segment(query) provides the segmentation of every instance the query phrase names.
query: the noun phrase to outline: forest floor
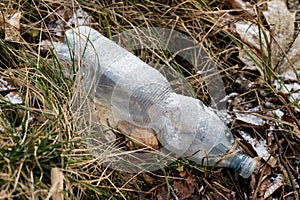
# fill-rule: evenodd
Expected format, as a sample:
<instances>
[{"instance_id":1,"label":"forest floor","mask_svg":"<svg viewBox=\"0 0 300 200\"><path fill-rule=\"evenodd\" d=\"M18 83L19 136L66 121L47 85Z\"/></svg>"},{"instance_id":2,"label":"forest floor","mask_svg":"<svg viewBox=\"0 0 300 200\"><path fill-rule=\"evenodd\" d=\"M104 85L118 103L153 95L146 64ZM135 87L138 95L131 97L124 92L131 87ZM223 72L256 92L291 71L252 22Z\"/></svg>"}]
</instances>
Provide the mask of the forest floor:
<instances>
[{"instance_id":1,"label":"forest floor","mask_svg":"<svg viewBox=\"0 0 300 200\"><path fill-rule=\"evenodd\" d=\"M299 1L263 0L160 0L127 0L115 1L87 0L54 1L48 0L15 1L7 0L0 3L0 184L0 199L163 199L300 199L300 70ZM156 37L146 35L148 43L143 43L145 35L139 33L135 41L140 48L129 45L123 47L150 65L161 64L179 76L169 80L182 94L189 94L203 101L206 105L211 106L231 130L239 151L255 158L258 162L257 168L249 178L243 178L231 169L204 166L184 158L175 159L166 165L158 163L156 170L143 170L133 173L126 172L108 162L121 156L109 148L115 145L121 154L134 155L139 149L149 147L154 157L161 145L151 130L138 128L124 122L114 123L110 122L112 115L97 104L93 117L106 126L110 140L105 145L101 139L93 141L94 146L87 145L85 133L90 130L77 124L78 117L74 110L76 76L66 76L66 65L60 62L53 51L46 44L50 42L63 43L65 30L82 25L92 27L107 37L117 42L121 33L138 33L140 27L149 30L153 27L166 29L184 35L179 41L175 39L169 43L184 47L176 50L155 48ZM194 57L189 59L179 55L179 50L191 48L183 38L187 38L206 52L210 60L218 66L212 72L197 65ZM95 154L95 146L106 147L101 154ZM148 139L140 141L135 135L148 134ZM137 147L133 141L144 144ZM74 61L72 67L76 68L78 62Z\"/></svg>"}]
</instances>

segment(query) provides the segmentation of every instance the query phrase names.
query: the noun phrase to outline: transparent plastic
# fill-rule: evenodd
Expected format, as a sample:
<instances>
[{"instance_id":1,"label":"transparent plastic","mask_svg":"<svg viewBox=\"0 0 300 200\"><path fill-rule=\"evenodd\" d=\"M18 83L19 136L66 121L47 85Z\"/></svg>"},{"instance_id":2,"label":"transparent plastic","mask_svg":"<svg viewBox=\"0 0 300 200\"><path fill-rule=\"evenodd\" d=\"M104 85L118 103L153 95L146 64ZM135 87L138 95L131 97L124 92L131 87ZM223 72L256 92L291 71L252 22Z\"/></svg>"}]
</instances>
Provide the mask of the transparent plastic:
<instances>
[{"instance_id":1,"label":"transparent plastic","mask_svg":"<svg viewBox=\"0 0 300 200\"><path fill-rule=\"evenodd\" d=\"M56 48L57 55L60 59L69 61L76 60L84 65L80 73L85 80L85 86L84 90L95 90L95 98L102 103L111 108L119 120L125 120L135 125L154 129L161 144L169 151L204 165L222 167L227 167L232 168L242 176L246 178L250 176L256 167L256 161L248 156L240 153L227 154L232 148L234 140L228 128L211 109L205 106L200 100L190 97L174 93L167 79L158 71L145 63L128 51L124 49L95 30L86 26L82 26L75 29L66 31L65 41L65 45L57 45Z\"/></svg>"}]
</instances>

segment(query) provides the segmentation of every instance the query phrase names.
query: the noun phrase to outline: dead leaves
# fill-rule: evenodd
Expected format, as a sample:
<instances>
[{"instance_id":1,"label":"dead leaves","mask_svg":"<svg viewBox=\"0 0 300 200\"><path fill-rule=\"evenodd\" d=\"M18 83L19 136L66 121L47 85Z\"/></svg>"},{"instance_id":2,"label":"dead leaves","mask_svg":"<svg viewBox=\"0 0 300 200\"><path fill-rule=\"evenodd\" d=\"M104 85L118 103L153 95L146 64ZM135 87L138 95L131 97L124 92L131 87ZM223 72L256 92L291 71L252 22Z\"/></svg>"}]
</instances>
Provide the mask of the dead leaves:
<instances>
[{"instance_id":1,"label":"dead leaves","mask_svg":"<svg viewBox=\"0 0 300 200\"><path fill-rule=\"evenodd\" d=\"M270 179L265 179L262 184L261 187L261 196L265 199L269 198L272 194L282 186L283 186L283 176L280 174L278 174L277 177Z\"/></svg>"},{"instance_id":2,"label":"dead leaves","mask_svg":"<svg viewBox=\"0 0 300 200\"><path fill-rule=\"evenodd\" d=\"M17 90L17 89L13 87L10 83L8 83L6 79L8 77L4 77L0 75L0 103L4 103L19 104L23 104L23 100L21 96ZM2 99L1 96L4 96Z\"/></svg>"},{"instance_id":3,"label":"dead leaves","mask_svg":"<svg viewBox=\"0 0 300 200\"><path fill-rule=\"evenodd\" d=\"M268 147L269 144L268 143L267 145L265 140L259 140L259 142L256 138L250 137L252 136L248 133L244 131L241 131L240 133L244 140L248 142L252 147L255 151L258 156L266 162L273 168L275 167L277 162L276 158L275 158L270 154L270 150Z\"/></svg>"},{"instance_id":4,"label":"dead leaves","mask_svg":"<svg viewBox=\"0 0 300 200\"><path fill-rule=\"evenodd\" d=\"M280 188L283 188L285 184L284 182L286 177L284 177L284 175L280 173L276 174L277 175L272 175L272 171L270 167L266 166L264 166L261 170L261 175L258 181L256 182L257 181L253 179L251 184L255 186L253 189L255 190L253 194L253 199L267 199L270 197L274 197L276 192L280 192Z\"/></svg>"},{"instance_id":5,"label":"dead leaves","mask_svg":"<svg viewBox=\"0 0 300 200\"><path fill-rule=\"evenodd\" d=\"M23 104L23 102L22 98L19 94L19 93L15 91L11 91L11 92L6 95L5 94L4 100L5 100L13 104Z\"/></svg>"},{"instance_id":6,"label":"dead leaves","mask_svg":"<svg viewBox=\"0 0 300 200\"><path fill-rule=\"evenodd\" d=\"M193 176L190 172L186 171L183 171L179 173L180 177L184 178L184 180L176 180L173 182L173 186L174 190L179 197L179 199L189 199L193 194L196 188L195 186L195 182Z\"/></svg>"},{"instance_id":7,"label":"dead leaves","mask_svg":"<svg viewBox=\"0 0 300 200\"><path fill-rule=\"evenodd\" d=\"M243 45L239 50L239 58L246 64L245 68L259 70L262 76L266 76L266 68L269 67L280 74L294 67L296 69L300 69L300 61L299 57L300 53L300 40L298 35L295 39L295 14L289 11L284 1L280 0L273 0L265 3L267 8L261 12L263 4L256 9L253 7L252 12L256 12L256 16L250 20L246 18L235 23L235 28L234 29L239 35L243 44ZM240 0L233 0L235 1L230 1L233 7L241 4ZM249 11L250 6L247 3L247 7L243 6L238 6L242 9ZM263 21L263 17L266 21L265 25Z\"/></svg>"},{"instance_id":8,"label":"dead leaves","mask_svg":"<svg viewBox=\"0 0 300 200\"><path fill-rule=\"evenodd\" d=\"M157 188L156 193L155 199L163 200L168 199L178 199L182 200L193 199L198 199L201 197L197 194L196 190L197 184L192 173L186 169L184 169L184 170L180 172L178 177L172 177L175 179L171 181L170 180L170 184L163 185Z\"/></svg>"},{"instance_id":9,"label":"dead leaves","mask_svg":"<svg viewBox=\"0 0 300 200\"><path fill-rule=\"evenodd\" d=\"M53 32L55 36L63 37L63 31L67 28L90 24L93 20L91 16L86 12L80 8L74 11L70 8L66 8L57 11L54 15L49 15L49 22L47 23L48 31ZM4 41L16 42L20 42L22 41L20 29L21 25L20 22L22 15L21 11L13 10L8 10L0 14L0 32L4 32L5 37ZM36 37L40 34L38 29L34 28L29 31L32 37Z\"/></svg>"},{"instance_id":10,"label":"dead leaves","mask_svg":"<svg viewBox=\"0 0 300 200\"><path fill-rule=\"evenodd\" d=\"M20 42L21 41L20 30L20 24L21 14L20 12L15 10L11 10L10 12L6 12L2 15L0 12L0 30L3 29L4 29L5 38L3 39L6 41Z\"/></svg>"},{"instance_id":11,"label":"dead leaves","mask_svg":"<svg viewBox=\"0 0 300 200\"><path fill-rule=\"evenodd\" d=\"M0 75L0 103L3 104L23 104L23 101L21 96L16 90L16 88L15 88L8 83L5 79L5 78ZM0 122L0 132L2 132L6 131L6 127L10 127L8 121L2 116L1 115ZM21 119L24 115L24 112L18 111L17 113L20 117ZM3 112L2 108L1 110L0 108L0 114L4 113Z\"/></svg>"},{"instance_id":12,"label":"dead leaves","mask_svg":"<svg viewBox=\"0 0 300 200\"><path fill-rule=\"evenodd\" d=\"M48 28L50 32L54 34L55 36L62 37L63 40L63 31L71 27L75 27L83 25L88 25L92 22L92 18L89 13L86 12L80 8L76 10L72 10L71 8L64 8L60 10L59 10L54 14L56 15L50 15L49 20L50 21L47 25Z\"/></svg>"},{"instance_id":13,"label":"dead leaves","mask_svg":"<svg viewBox=\"0 0 300 200\"><path fill-rule=\"evenodd\" d=\"M280 0L273 0L267 3L267 10L262 12L267 22L270 27L270 37L271 35L270 42L271 40L270 46L271 50L272 62L273 67L276 67L277 63L278 65L282 59L283 55L289 48L294 39L294 33L295 13L291 13L288 9L284 1ZM279 71L283 71L285 69L279 69Z\"/></svg>"}]
</instances>

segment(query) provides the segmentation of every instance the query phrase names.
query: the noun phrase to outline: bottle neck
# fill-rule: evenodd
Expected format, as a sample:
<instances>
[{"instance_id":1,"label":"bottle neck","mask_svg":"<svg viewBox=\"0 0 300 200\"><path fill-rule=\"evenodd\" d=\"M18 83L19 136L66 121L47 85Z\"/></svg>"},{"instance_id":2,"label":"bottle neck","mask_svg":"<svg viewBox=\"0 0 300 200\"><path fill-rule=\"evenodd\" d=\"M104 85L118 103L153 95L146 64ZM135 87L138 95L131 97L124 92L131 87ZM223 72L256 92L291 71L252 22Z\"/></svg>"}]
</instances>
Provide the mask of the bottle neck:
<instances>
[{"instance_id":1,"label":"bottle neck","mask_svg":"<svg viewBox=\"0 0 300 200\"><path fill-rule=\"evenodd\" d=\"M223 158L221 157L209 158L209 165L211 166L222 167L231 168L241 176L245 178L247 178L252 174L255 169L257 165L257 162L252 158L244 154L238 153L237 153L233 155L232 156Z\"/></svg>"},{"instance_id":2,"label":"bottle neck","mask_svg":"<svg viewBox=\"0 0 300 200\"><path fill-rule=\"evenodd\" d=\"M253 172L256 169L257 163L254 159L248 156L243 154L238 154L240 155L236 155L239 157L238 162L239 162L234 169L235 171L239 173L239 175L245 178L248 178Z\"/></svg>"}]
</instances>

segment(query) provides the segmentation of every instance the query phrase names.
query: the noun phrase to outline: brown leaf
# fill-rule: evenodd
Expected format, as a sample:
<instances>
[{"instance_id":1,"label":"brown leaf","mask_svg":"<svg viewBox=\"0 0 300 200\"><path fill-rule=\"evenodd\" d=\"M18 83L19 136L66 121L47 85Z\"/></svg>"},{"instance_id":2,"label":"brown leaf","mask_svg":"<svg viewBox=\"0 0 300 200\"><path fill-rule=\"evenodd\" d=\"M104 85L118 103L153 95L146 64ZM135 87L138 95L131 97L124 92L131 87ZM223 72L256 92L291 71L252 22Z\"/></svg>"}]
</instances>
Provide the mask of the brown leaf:
<instances>
[{"instance_id":1,"label":"brown leaf","mask_svg":"<svg viewBox=\"0 0 300 200\"><path fill-rule=\"evenodd\" d=\"M105 129L113 127L115 127L117 124L114 119L114 117L113 113L111 109L101 104L100 102L96 101L95 105L96 111L95 111L97 122ZM110 124L111 127L109 127Z\"/></svg>"},{"instance_id":2,"label":"brown leaf","mask_svg":"<svg viewBox=\"0 0 300 200\"><path fill-rule=\"evenodd\" d=\"M20 23L21 13L13 10L8 14L5 17L5 39L3 40L8 41L19 42L21 41L20 32Z\"/></svg>"},{"instance_id":3,"label":"brown leaf","mask_svg":"<svg viewBox=\"0 0 300 200\"><path fill-rule=\"evenodd\" d=\"M96 122L95 124L100 127L100 128L105 134L105 138L110 141L114 141L116 140L116 136L112 130L111 131L111 127L115 127L117 124L115 121L112 110L105 106L95 99L96 103L95 104L95 113Z\"/></svg>"},{"instance_id":4,"label":"brown leaf","mask_svg":"<svg viewBox=\"0 0 300 200\"><path fill-rule=\"evenodd\" d=\"M173 186L174 190L180 198L181 199L186 199L191 198L195 190L195 186L194 179L191 173L187 171L182 171L184 172L180 172L180 176L186 180L177 180L173 181Z\"/></svg>"},{"instance_id":5,"label":"brown leaf","mask_svg":"<svg viewBox=\"0 0 300 200\"><path fill-rule=\"evenodd\" d=\"M268 188L268 186L270 183L270 179L265 179L261 184L259 188L259 196L263 196Z\"/></svg>"},{"instance_id":6,"label":"brown leaf","mask_svg":"<svg viewBox=\"0 0 300 200\"><path fill-rule=\"evenodd\" d=\"M160 187L157 191L156 198L158 200L164 200L168 199L168 191L166 187L164 186Z\"/></svg>"},{"instance_id":7,"label":"brown leaf","mask_svg":"<svg viewBox=\"0 0 300 200\"><path fill-rule=\"evenodd\" d=\"M138 127L129 123L125 121L119 121L117 124L117 128L124 134L130 137L131 141L132 140L129 144L131 148L135 146L142 148L149 146L155 149L158 149L159 147L158 139L151 128L144 128Z\"/></svg>"},{"instance_id":8,"label":"brown leaf","mask_svg":"<svg viewBox=\"0 0 300 200\"><path fill-rule=\"evenodd\" d=\"M154 177L153 177L146 173L141 173L141 175L146 182L150 184L153 184L155 181Z\"/></svg>"}]
</instances>

